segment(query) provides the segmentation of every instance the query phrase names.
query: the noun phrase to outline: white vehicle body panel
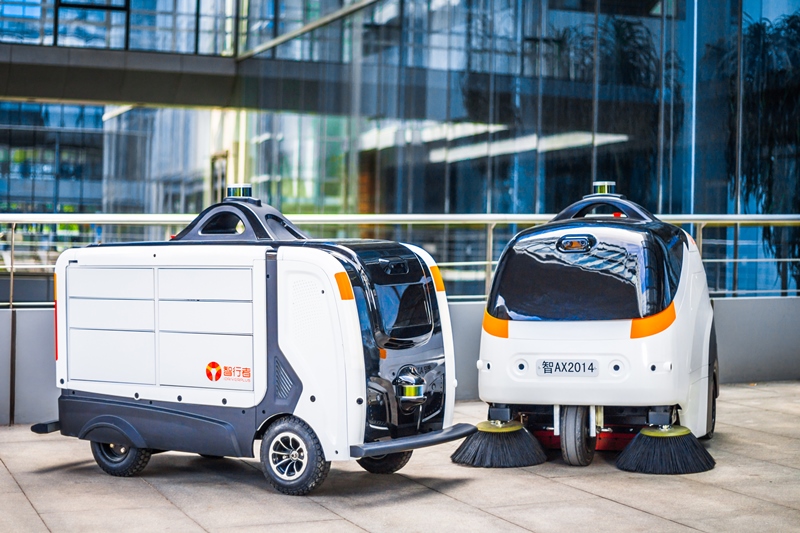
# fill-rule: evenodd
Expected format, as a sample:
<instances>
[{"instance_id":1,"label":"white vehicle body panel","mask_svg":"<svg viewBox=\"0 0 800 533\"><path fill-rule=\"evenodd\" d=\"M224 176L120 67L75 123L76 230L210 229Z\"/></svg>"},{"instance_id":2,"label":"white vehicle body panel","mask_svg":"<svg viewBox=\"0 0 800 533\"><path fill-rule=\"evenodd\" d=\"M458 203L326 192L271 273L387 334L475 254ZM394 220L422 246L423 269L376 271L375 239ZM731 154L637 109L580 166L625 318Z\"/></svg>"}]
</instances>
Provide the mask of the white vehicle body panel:
<instances>
[{"instance_id":1,"label":"white vehicle body panel","mask_svg":"<svg viewBox=\"0 0 800 533\"><path fill-rule=\"evenodd\" d=\"M278 306L281 311L278 321L280 347L303 383L303 392L294 414L308 423L316 431L328 460L349 460L349 445L363 442L365 411L363 400L365 393L363 373L363 353L354 300L341 300L334 276L338 272L344 272L342 265L329 254L313 249L286 247L278 251L278 274L281 281L278 288ZM356 403L360 397L363 403Z\"/></svg>"},{"instance_id":2,"label":"white vehicle body panel","mask_svg":"<svg viewBox=\"0 0 800 533\"><path fill-rule=\"evenodd\" d=\"M483 330L478 364L480 399L488 403L540 405L635 406L680 405L680 421L699 437L706 434L709 349L709 337L713 318L704 271L696 245L690 238L688 248L684 256L678 290L673 300L676 318L668 328L656 334L640 338L631 338L631 320L565 321L508 321L508 338L497 337ZM593 360L599 363L598 376L541 376L537 374L537 362L544 359L552 361Z\"/></svg>"},{"instance_id":3,"label":"white vehicle body panel","mask_svg":"<svg viewBox=\"0 0 800 533\"><path fill-rule=\"evenodd\" d=\"M273 249L267 246L185 245L174 246L152 245L92 247L65 251L57 262L57 385L63 389L154 402L249 409L258 405L276 378L267 373L267 316L268 310L266 253ZM327 461L350 460L350 446L364 444L366 417L366 389L361 325L355 299L344 299L335 275L346 273L342 264L331 254L315 247L283 246L277 247L277 340L279 348L302 384L302 392L291 414L308 423L319 438ZM436 291L442 329L447 375L444 428L452 426L456 382L451 323L444 291ZM436 265L423 249L408 245L430 268Z\"/></svg>"},{"instance_id":4,"label":"white vehicle body panel","mask_svg":"<svg viewBox=\"0 0 800 533\"><path fill-rule=\"evenodd\" d=\"M265 248L254 246L143 246L97 247L68 250L61 255L56 266L58 312L57 337L58 353L70 356L57 359L57 385L61 388L140 399L252 408L266 392L266 329L253 324L266 324ZM206 376L206 367L213 361L220 366L220 377L214 381ZM224 375L227 366L231 375Z\"/></svg>"}]
</instances>

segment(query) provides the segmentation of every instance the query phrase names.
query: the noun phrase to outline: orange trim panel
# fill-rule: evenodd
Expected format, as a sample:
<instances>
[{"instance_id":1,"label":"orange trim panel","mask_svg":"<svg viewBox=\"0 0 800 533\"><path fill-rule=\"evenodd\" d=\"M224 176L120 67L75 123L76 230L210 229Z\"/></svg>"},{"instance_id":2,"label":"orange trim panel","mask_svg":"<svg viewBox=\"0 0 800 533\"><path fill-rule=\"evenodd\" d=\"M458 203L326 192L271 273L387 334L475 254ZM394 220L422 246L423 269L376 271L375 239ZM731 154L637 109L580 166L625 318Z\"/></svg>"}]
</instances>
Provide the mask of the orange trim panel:
<instances>
[{"instance_id":1,"label":"orange trim panel","mask_svg":"<svg viewBox=\"0 0 800 533\"><path fill-rule=\"evenodd\" d=\"M630 338L641 338L657 334L665 330L675 321L676 315L673 301L664 311L648 317L632 319Z\"/></svg>"},{"instance_id":2,"label":"orange trim panel","mask_svg":"<svg viewBox=\"0 0 800 533\"><path fill-rule=\"evenodd\" d=\"M440 270L438 266L431 266L430 269L433 279L436 292L444 292L445 288L442 276L441 275Z\"/></svg>"},{"instance_id":3,"label":"orange trim panel","mask_svg":"<svg viewBox=\"0 0 800 533\"><path fill-rule=\"evenodd\" d=\"M335 274L335 278L337 283L340 294L342 300L350 300L354 299L354 295L348 274L345 272L340 272Z\"/></svg>"},{"instance_id":4,"label":"orange trim panel","mask_svg":"<svg viewBox=\"0 0 800 533\"><path fill-rule=\"evenodd\" d=\"M485 310L483 322L483 329L489 334L497 337L506 338L509 336L508 329L508 325L509 321L495 318L486 311Z\"/></svg>"}]
</instances>

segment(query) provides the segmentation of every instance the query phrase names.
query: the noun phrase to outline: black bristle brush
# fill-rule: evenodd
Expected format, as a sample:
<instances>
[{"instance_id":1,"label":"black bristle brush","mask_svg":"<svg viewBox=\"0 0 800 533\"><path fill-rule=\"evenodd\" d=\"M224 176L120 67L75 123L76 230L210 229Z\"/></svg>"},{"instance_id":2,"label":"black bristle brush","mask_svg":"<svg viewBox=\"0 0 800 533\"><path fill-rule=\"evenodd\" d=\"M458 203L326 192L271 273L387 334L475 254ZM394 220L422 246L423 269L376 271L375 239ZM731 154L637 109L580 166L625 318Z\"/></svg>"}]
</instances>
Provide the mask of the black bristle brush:
<instances>
[{"instance_id":1,"label":"black bristle brush","mask_svg":"<svg viewBox=\"0 0 800 533\"><path fill-rule=\"evenodd\" d=\"M541 445L535 437L529 433L521 423L514 421L509 422L485 421L477 425L478 431L467 437L457 450L451 456L451 460L455 463L469 466L489 468L506 468L530 466L541 464L546 461L546 455Z\"/></svg>"},{"instance_id":2,"label":"black bristle brush","mask_svg":"<svg viewBox=\"0 0 800 533\"><path fill-rule=\"evenodd\" d=\"M688 428L680 426L662 426L642 429L618 456L615 465L622 470L639 473L673 475L704 472L713 469L716 462L704 447Z\"/></svg>"}]
</instances>

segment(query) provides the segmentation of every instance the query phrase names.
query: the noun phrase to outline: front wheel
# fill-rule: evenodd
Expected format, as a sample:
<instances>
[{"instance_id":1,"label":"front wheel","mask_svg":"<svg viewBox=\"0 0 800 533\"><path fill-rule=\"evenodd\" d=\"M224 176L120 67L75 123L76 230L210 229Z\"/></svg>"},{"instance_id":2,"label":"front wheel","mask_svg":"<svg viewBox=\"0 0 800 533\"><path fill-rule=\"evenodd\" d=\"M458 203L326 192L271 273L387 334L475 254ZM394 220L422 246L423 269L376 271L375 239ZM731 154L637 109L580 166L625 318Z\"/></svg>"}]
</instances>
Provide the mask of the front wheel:
<instances>
[{"instance_id":1,"label":"front wheel","mask_svg":"<svg viewBox=\"0 0 800 533\"><path fill-rule=\"evenodd\" d=\"M91 449L98 466L107 473L114 476L123 477L130 477L142 471L150 460L151 454L151 450L137 448L124 445L91 441Z\"/></svg>"},{"instance_id":2,"label":"front wheel","mask_svg":"<svg viewBox=\"0 0 800 533\"><path fill-rule=\"evenodd\" d=\"M568 464L575 466L587 466L592 462L595 450L596 438L589 435L589 406L561 406L560 433L561 448L563 460Z\"/></svg>"},{"instance_id":3,"label":"front wheel","mask_svg":"<svg viewBox=\"0 0 800 533\"><path fill-rule=\"evenodd\" d=\"M357 460L358 464L365 470L374 474L391 474L396 472L405 466L411 458L413 451L392 453L373 457L365 457Z\"/></svg>"},{"instance_id":4,"label":"front wheel","mask_svg":"<svg viewBox=\"0 0 800 533\"><path fill-rule=\"evenodd\" d=\"M278 420L269 427L262 440L261 449L261 461L265 476L271 485L280 492L290 495L305 495L323 482L330 470L330 462L326 462L320 442L312 429L302 420L293 416L288 416Z\"/></svg>"}]
</instances>

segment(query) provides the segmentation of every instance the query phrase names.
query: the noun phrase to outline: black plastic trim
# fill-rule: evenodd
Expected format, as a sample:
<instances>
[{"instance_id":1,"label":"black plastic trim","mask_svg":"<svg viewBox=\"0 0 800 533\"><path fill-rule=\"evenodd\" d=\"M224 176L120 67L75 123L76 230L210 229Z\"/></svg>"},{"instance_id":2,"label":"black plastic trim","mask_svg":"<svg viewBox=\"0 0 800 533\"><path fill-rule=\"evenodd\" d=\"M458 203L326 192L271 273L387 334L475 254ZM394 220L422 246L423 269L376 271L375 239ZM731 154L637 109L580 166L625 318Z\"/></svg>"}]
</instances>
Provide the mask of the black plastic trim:
<instances>
[{"instance_id":1,"label":"black plastic trim","mask_svg":"<svg viewBox=\"0 0 800 533\"><path fill-rule=\"evenodd\" d=\"M493 404L489 406L488 417L489 420L495 420L503 422L507 422L511 420L512 416L510 407L506 405L497 405Z\"/></svg>"},{"instance_id":2,"label":"black plastic trim","mask_svg":"<svg viewBox=\"0 0 800 533\"><path fill-rule=\"evenodd\" d=\"M355 458L370 457L412 450L436 445L466 437L476 432L477 428L471 424L460 423L444 429L423 434L383 441L379 441L357 445L350 446L350 456Z\"/></svg>"},{"instance_id":3,"label":"black plastic trim","mask_svg":"<svg viewBox=\"0 0 800 533\"><path fill-rule=\"evenodd\" d=\"M215 204L202 211L190 224L174 237L171 241L213 241L256 242L262 240L306 240L307 236L280 213L277 209L250 198L227 198L221 203ZM209 221L219 214L229 212L237 216L244 224L246 230L241 234L220 235L216 234L203 234L202 230Z\"/></svg>"},{"instance_id":4,"label":"black plastic trim","mask_svg":"<svg viewBox=\"0 0 800 533\"><path fill-rule=\"evenodd\" d=\"M582 218L586 216L589 212L596 207L603 206L610 206L622 212L631 220L650 222L659 220L653 214L641 206L620 196L614 195L596 194L598 195L590 195L579 201L574 203L563 210L554 217L551 222Z\"/></svg>"},{"instance_id":5,"label":"black plastic trim","mask_svg":"<svg viewBox=\"0 0 800 533\"><path fill-rule=\"evenodd\" d=\"M260 428L268 420L278 415L285 414L293 414L303 390L303 384L299 377L280 348L278 340L278 312L277 295L278 291L277 254L273 249L266 253L267 319L267 371L268 383L265 395L256 407L256 428ZM275 380L279 375L277 367L279 363L286 377L291 381L292 385L287 394L278 387Z\"/></svg>"},{"instance_id":6,"label":"black plastic trim","mask_svg":"<svg viewBox=\"0 0 800 533\"><path fill-rule=\"evenodd\" d=\"M217 456L251 457L255 417L253 408L245 409L230 407L185 404L178 405L166 402L137 400L69 390L63 390L59 402L59 418L62 435L101 442L124 444L141 448L182 451Z\"/></svg>"},{"instance_id":7,"label":"black plastic trim","mask_svg":"<svg viewBox=\"0 0 800 533\"><path fill-rule=\"evenodd\" d=\"M55 432L61 429L60 422L57 420L48 422L38 423L31 426L31 431L38 434L46 434Z\"/></svg>"},{"instance_id":8,"label":"black plastic trim","mask_svg":"<svg viewBox=\"0 0 800 533\"><path fill-rule=\"evenodd\" d=\"M133 425L119 416L111 415L101 415L93 418L84 424L77 436L81 439L106 443L122 444L142 449L147 448L147 444L145 440Z\"/></svg>"}]
</instances>

